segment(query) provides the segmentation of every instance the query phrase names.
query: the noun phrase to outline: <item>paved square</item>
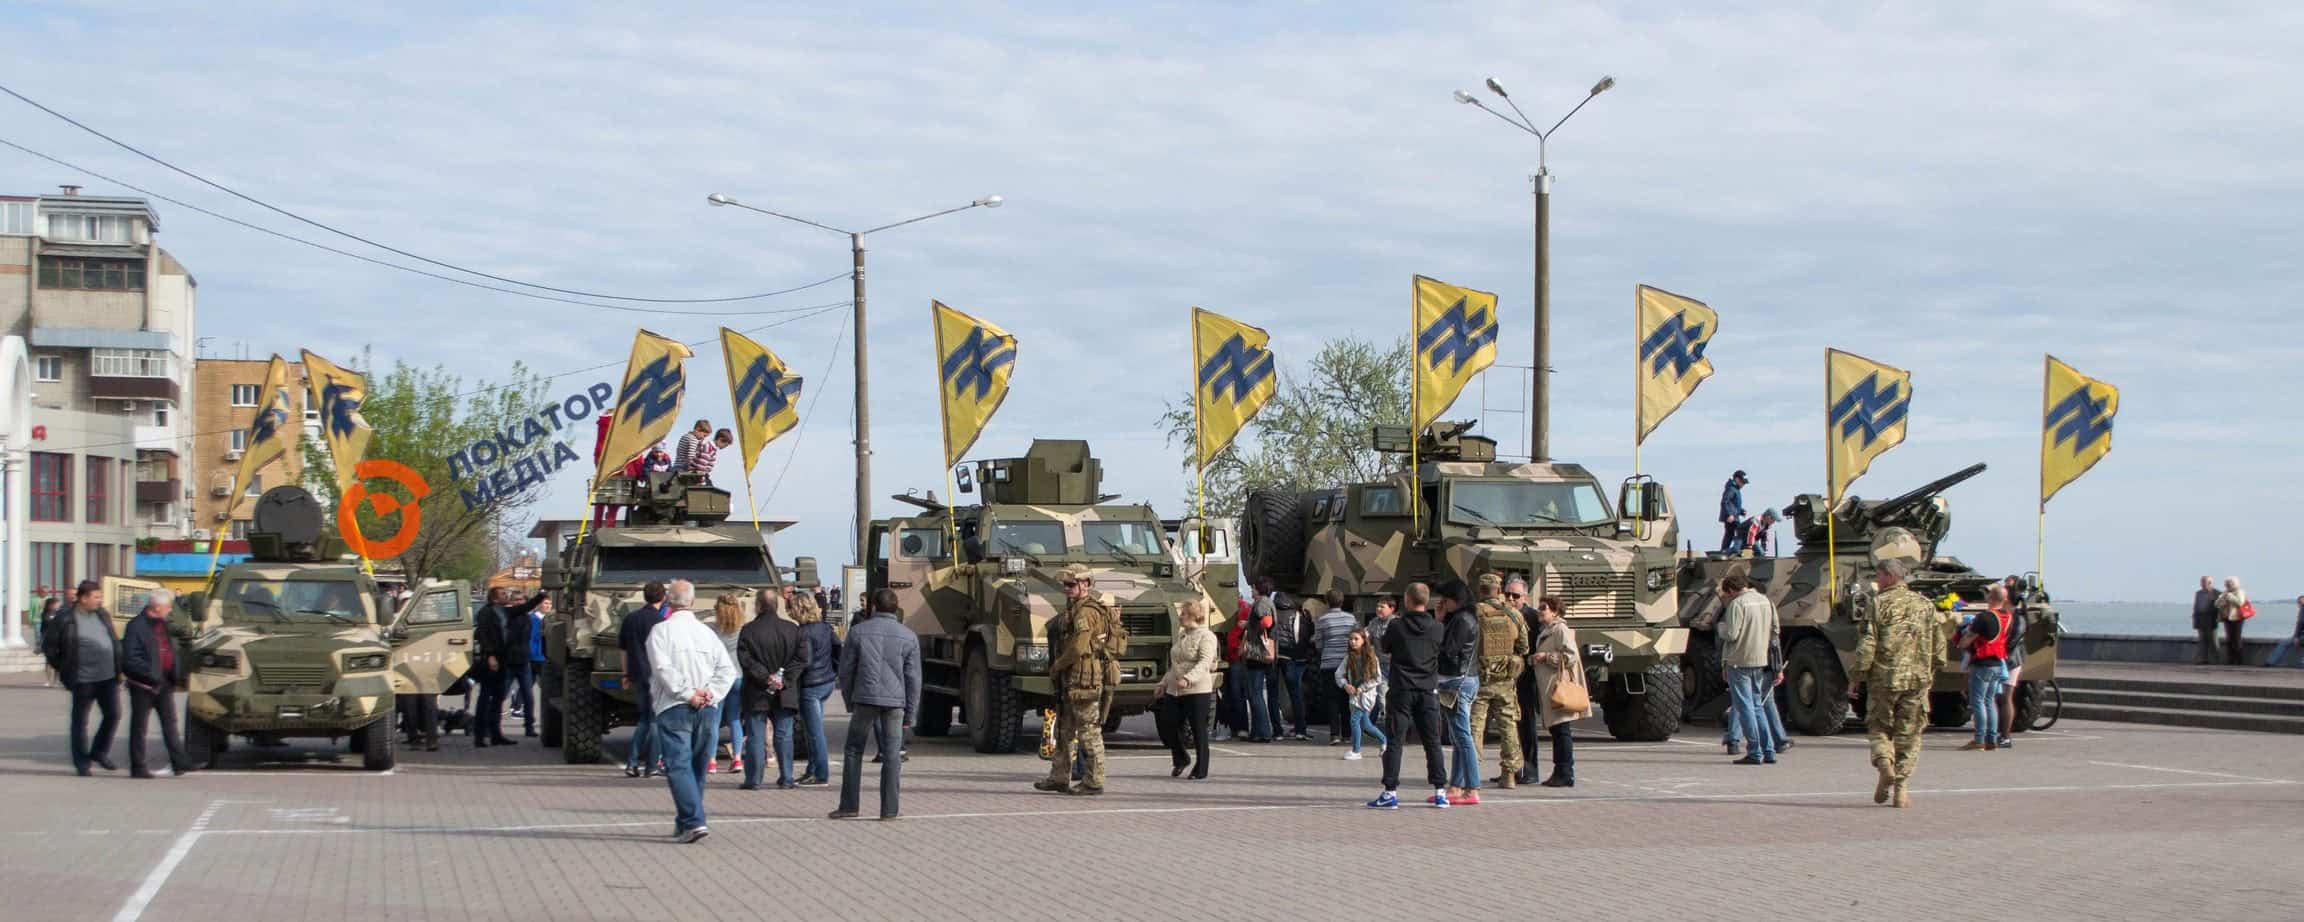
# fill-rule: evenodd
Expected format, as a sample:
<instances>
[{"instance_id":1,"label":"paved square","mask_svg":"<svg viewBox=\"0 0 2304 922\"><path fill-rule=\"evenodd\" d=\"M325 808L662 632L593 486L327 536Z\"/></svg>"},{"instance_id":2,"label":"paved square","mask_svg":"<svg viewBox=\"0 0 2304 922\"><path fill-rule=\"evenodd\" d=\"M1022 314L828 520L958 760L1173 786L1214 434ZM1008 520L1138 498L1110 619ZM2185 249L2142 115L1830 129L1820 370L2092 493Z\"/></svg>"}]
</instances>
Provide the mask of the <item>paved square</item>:
<instances>
[{"instance_id":1,"label":"paved square","mask_svg":"<svg viewBox=\"0 0 2304 922\"><path fill-rule=\"evenodd\" d=\"M64 755L66 696L28 676L0 679L0 774L6 785L0 876L9 918L44 920L585 919L1035 919L1594 917L1970 918L2013 911L2025 919L2288 918L2304 865L2304 738L2072 722L1999 753L1956 753L1964 733L1931 733L1907 812L1875 807L1862 737L1802 738L1779 767L1731 767L1705 726L1664 744L1614 744L1596 726L1579 737L1579 787L1485 792L1482 806L1373 812L1358 805L1377 791L1378 760L1349 762L1325 743L1223 744L1207 782L1173 781L1145 717L1131 720L1112 745L1111 794L1092 800L1031 792L1046 764L1031 756L977 756L956 738L919 743L905 772L903 821L828 822L834 790L737 792L735 776L715 776L707 800L713 837L696 846L670 845L671 803L662 782L626 780L615 765L567 766L536 745L474 751L454 737L440 753L407 753L392 774L363 773L356 760L298 746L268 762L238 744L219 770L159 781L73 777Z\"/></svg>"}]
</instances>

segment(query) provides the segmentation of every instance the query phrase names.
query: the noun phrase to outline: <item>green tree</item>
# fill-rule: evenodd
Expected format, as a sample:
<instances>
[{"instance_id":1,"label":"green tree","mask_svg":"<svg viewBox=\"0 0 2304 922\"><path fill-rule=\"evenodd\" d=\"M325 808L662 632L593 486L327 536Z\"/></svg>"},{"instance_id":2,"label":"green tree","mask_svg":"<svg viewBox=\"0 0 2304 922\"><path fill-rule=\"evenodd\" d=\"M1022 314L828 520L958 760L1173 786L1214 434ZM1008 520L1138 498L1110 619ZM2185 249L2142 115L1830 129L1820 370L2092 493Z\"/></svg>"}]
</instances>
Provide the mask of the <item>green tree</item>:
<instances>
[{"instance_id":1,"label":"green tree","mask_svg":"<svg viewBox=\"0 0 2304 922\"><path fill-rule=\"evenodd\" d=\"M1248 490L1259 488L1302 490L1375 479L1397 464L1371 448L1370 431L1374 425L1406 425L1410 392L1410 349L1405 337L1386 345L1352 337L1327 340L1310 363L1281 367L1275 395L1226 450L1213 459L1206 473L1206 506L1210 516L1238 516ZM1181 467L1189 479L1193 466L1195 424L1189 391L1181 402L1169 404L1159 418L1169 445L1183 448Z\"/></svg>"},{"instance_id":2,"label":"green tree","mask_svg":"<svg viewBox=\"0 0 2304 922\"><path fill-rule=\"evenodd\" d=\"M430 487L430 494L419 502L421 522L415 541L395 560L412 582L428 578L481 580L496 570L499 527L538 499L542 491L536 485L468 507L450 473L449 458L497 433L530 417L544 396L546 382L517 361L509 366L504 383L476 382L469 386L442 367L420 368L397 361L389 372L377 376L366 352L359 364L368 377L368 391L360 411L374 431L366 457L397 461L414 469ZM339 498L332 461L324 444L308 439L302 445L307 481L335 508ZM378 517L370 506L359 512L364 534L381 538L401 528L400 513ZM411 497L384 481L370 481L370 490L391 493L405 503ZM528 450L541 446L548 456L551 445L540 440Z\"/></svg>"}]
</instances>

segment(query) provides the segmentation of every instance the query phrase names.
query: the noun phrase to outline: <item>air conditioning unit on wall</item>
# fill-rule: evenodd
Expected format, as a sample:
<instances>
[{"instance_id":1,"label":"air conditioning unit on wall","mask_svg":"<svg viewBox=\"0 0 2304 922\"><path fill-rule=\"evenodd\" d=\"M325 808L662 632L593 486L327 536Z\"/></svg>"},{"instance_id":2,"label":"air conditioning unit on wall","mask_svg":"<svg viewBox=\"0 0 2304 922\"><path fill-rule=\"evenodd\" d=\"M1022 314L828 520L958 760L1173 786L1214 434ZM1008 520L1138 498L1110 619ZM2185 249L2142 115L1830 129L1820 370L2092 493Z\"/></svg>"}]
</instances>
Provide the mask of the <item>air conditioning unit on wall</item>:
<instances>
[{"instance_id":1,"label":"air conditioning unit on wall","mask_svg":"<svg viewBox=\"0 0 2304 922\"><path fill-rule=\"evenodd\" d=\"M244 456L244 451L235 449L228 449L224 454L225 460L239 460Z\"/></svg>"}]
</instances>

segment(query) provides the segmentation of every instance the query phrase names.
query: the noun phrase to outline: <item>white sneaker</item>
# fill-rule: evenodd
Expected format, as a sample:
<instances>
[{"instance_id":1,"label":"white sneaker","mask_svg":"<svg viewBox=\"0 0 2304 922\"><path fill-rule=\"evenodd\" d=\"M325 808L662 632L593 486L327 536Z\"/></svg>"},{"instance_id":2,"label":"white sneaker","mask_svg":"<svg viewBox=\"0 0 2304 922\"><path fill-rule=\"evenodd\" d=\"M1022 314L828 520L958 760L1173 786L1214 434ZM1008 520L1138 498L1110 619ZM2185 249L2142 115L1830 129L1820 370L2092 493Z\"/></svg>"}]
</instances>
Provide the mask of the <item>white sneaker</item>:
<instances>
[{"instance_id":1,"label":"white sneaker","mask_svg":"<svg viewBox=\"0 0 2304 922\"><path fill-rule=\"evenodd\" d=\"M1361 752L1349 751L1343 755L1343 759L1347 761L1357 761L1362 760L1363 756Z\"/></svg>"}]
</instances>

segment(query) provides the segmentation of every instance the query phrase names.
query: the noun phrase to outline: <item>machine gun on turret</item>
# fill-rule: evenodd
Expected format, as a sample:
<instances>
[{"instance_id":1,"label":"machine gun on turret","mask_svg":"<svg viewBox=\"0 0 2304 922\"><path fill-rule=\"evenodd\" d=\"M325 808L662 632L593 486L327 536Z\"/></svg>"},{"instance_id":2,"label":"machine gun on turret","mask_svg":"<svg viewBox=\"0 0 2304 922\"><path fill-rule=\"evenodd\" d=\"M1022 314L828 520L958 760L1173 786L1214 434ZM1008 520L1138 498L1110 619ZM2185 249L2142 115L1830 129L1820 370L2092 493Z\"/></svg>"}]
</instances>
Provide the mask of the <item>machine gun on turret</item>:
<instances>
[{"instance_id":1,"label":"machine gun on turret","mask_svg":"<svg viewBox=\"0 0 2304 922\"><path fill-rule=\"evenodd\" d=\"M1950 511L1936 499L1945 491L1986 471L1987 465L1980 462L1887 500L1870 502L1855 496L1846 497L1837 511L1838 521L1829 525L1825 518L1826 499L1818 494L1801 494L1786 509L1787 517L1796 531L1800 555L1825 555L1828 532L1836 540L1840 554L1868 553L1875 533L1891 526L1906 528L1925 542L1931 554L1950 528Z\"/></svg>"}]
</instances>

